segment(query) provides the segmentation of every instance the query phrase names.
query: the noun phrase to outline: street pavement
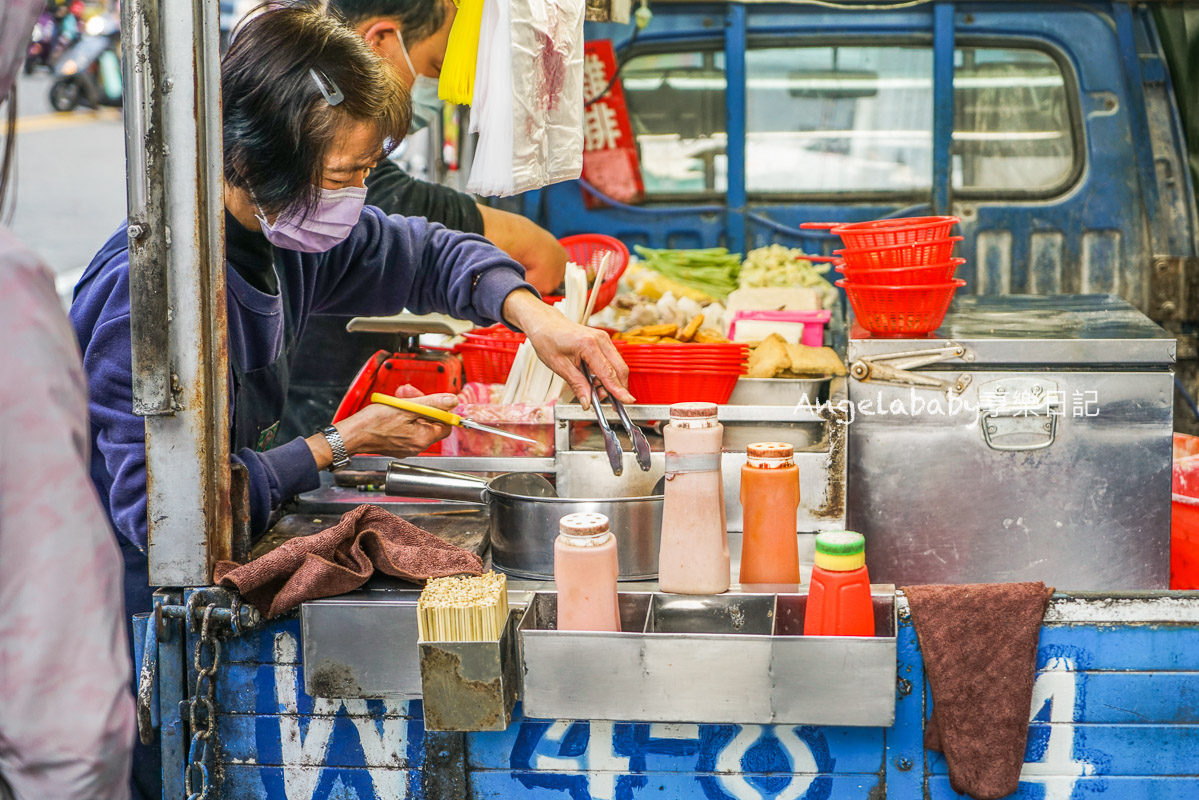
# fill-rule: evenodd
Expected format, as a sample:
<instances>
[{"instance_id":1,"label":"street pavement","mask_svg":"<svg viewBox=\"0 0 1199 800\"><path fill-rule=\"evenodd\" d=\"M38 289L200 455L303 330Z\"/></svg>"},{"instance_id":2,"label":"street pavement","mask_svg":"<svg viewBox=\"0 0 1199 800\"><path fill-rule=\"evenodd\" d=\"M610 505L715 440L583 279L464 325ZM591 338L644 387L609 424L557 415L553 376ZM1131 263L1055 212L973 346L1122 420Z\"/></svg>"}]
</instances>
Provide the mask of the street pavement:
<instances>
[{"instance_id":1,"label":"street pavement","mask_svg":"<svg viewBox=\"0 0 1199 800\"><path fill-rule=\"evenodd\" d=\"M52 76L41 70L30 77L22 75L18 82L18 112L15 177L15 210L9 227L28 245L38 252L59 277L60 293L68 292L80 273L126 215L125 162L124 135L120 109L105 109L97 113L83 108L66 114L52 111L48 99Z\"/></svg>"}]
</instances>

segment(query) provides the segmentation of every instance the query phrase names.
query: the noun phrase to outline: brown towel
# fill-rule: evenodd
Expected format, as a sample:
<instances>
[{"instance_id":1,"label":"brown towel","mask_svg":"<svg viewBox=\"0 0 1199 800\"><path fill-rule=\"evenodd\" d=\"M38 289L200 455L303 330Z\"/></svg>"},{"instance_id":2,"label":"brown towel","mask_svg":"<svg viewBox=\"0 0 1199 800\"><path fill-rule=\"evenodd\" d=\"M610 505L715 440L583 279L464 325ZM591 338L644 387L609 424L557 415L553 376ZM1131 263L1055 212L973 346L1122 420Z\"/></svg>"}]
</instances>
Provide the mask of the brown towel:
<instances>
[{"instance_id":1,"label":"brown towel","mask_svg":"<svg viewBox=\"0 0 1199 800\"><path fill-rule=\"evenodd\" d=\"M243 565L228 561L218 563L214 571L215 582L238 590L242 596L268 618L276 617L308 600L341 594L361 587L376 569L388 575L416 581L464 573L478 575L482 573L482 561L477 555L444 542L431 534L392 514L374 506L362 505L347 513L333 526L317 534L292 539L268 553Z\"/></svg>"},{"instance_id":2,"label":"brown towel","mask_svg":"<svg viewBox=\"0 0 1199 800\"><path fill-rule=\"evenodd\" d=\"M1039 583L904 586L933 699L933 711L925 732L925 747L945 754L952 788L977 800L996 800L1016 792L1025 752L1040 628L1053 589Z\"/></svg>"}]
</instances>

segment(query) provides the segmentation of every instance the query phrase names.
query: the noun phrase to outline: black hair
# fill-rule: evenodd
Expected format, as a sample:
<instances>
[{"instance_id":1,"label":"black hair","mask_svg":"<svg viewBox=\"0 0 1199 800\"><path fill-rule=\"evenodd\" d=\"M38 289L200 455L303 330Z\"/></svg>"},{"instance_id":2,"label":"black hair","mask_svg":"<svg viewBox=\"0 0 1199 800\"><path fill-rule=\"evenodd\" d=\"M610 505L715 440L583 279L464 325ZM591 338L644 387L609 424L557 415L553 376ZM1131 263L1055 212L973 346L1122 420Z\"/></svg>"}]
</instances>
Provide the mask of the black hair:
<instances>
[{"instance_id":1,"label":"black hair","mask_svg":"<svg viewBox=\"0 0 1199 800\"><path fill-rule=\"evenodd\" d=\"M447 11L445 0L328 0L328 11L353 27L373 17L387 17L398 21L405 46L409 48L423 41L441 28L445 22Z\"/></svg>"},{"instance_id":2,"label":"black hair","mask_svg":"<svg viewBox=\"0 0 1199 800\"><path fill-rule=\"evenodd\" d=\"M348 122L369 122L378 129L381 157L402 140L411 122L410 94L390 64L375 54L357 33L315 9L302 6L271 3L252 15L236 32L221 65L225 183L249 191L266 214L278 213L299 199L311 210L318 196L326 155L340 128ZM315 71L330 92L339 90L345 98L333 106L326 99L310 71Z\"/></svg>"}]
</instances>

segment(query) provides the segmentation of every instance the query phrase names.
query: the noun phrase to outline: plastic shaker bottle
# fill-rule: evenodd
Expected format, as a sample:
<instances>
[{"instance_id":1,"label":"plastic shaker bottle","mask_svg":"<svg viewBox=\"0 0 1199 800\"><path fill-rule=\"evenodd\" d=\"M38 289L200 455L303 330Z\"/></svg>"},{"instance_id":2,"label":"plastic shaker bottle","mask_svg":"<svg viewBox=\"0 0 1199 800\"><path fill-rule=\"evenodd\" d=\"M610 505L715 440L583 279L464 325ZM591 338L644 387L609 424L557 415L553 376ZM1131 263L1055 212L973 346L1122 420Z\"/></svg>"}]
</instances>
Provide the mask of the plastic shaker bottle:
<instances>
[{"instance_id":1,"label":"plastic shaker bottle","mask_svg":"<svg viewBox=\"0 0 1199 800\"><path fill-rule=\"evenodd\" d=\"M872 636L875 631L873 608L870 592L870 583L865 563L864 538L860 533L848 531L830 531L817 534L815 546L815 561L806 609L804 635L827 635Z\"/></svg>"},{"instance_id":2,"label":"plastic shaker bottle","mask_svg":"<svg viewBox=\"0 0 1199 800\"><path fill-rule=\"evenodd\" d=\"M554 574L557 591L557 630L621 631L617 594L618 566L617 542L610 530L609 520L605 515L594 513L575 513L563 517L559 524L560 533L554 544Z\"/></svg>"},{"instance_id":3,"label":"plastic shaker bottle","mask_svg":"<svg viewBox=\"0 0 1199 800\"><path fill-rule=\"evenodd\" d=\"M685 594L717 594L727 591L730 585L730 566L721 465L723 427L717 420L717 404L697 402L671 404L669 423L664 428L666 474L659 559L659 584L663 592Z\"/></svg>"}]
</instances>

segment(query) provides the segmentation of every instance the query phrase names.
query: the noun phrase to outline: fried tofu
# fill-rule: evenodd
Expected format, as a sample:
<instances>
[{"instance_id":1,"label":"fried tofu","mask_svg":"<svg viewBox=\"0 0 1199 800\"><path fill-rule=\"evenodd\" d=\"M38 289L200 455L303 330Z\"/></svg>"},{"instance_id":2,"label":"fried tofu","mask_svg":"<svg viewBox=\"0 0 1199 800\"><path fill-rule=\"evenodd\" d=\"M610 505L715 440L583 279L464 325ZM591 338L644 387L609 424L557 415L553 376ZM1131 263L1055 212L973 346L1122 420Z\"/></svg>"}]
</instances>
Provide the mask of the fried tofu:
<instances>
[{"instance_id":1,"label":"fried tofu","mask_svg":"<svg viewBox=\"0 0 1199 800\"><path fill-rule=\"evenodd\" d=\"M828 347L811 347L800 344L787 343L786 347L789 363L788 372L797 375L805 376L830 374L837 376L843 376L847 374L846 368L832 348Z\"/></svg>"},{"instance_id":2,"label":"fried tofu","mask_svg":"<svg viewBox=\"0 0 1199 800\"><path fill-rule=\"evenodd\" d=\"M790 366L790 361L786 341L775 333L768 337L757 347L752 350L749 357L747 377L754 378L772 378L779 372L787 370Z\"/></svg>"}]
</instances>

